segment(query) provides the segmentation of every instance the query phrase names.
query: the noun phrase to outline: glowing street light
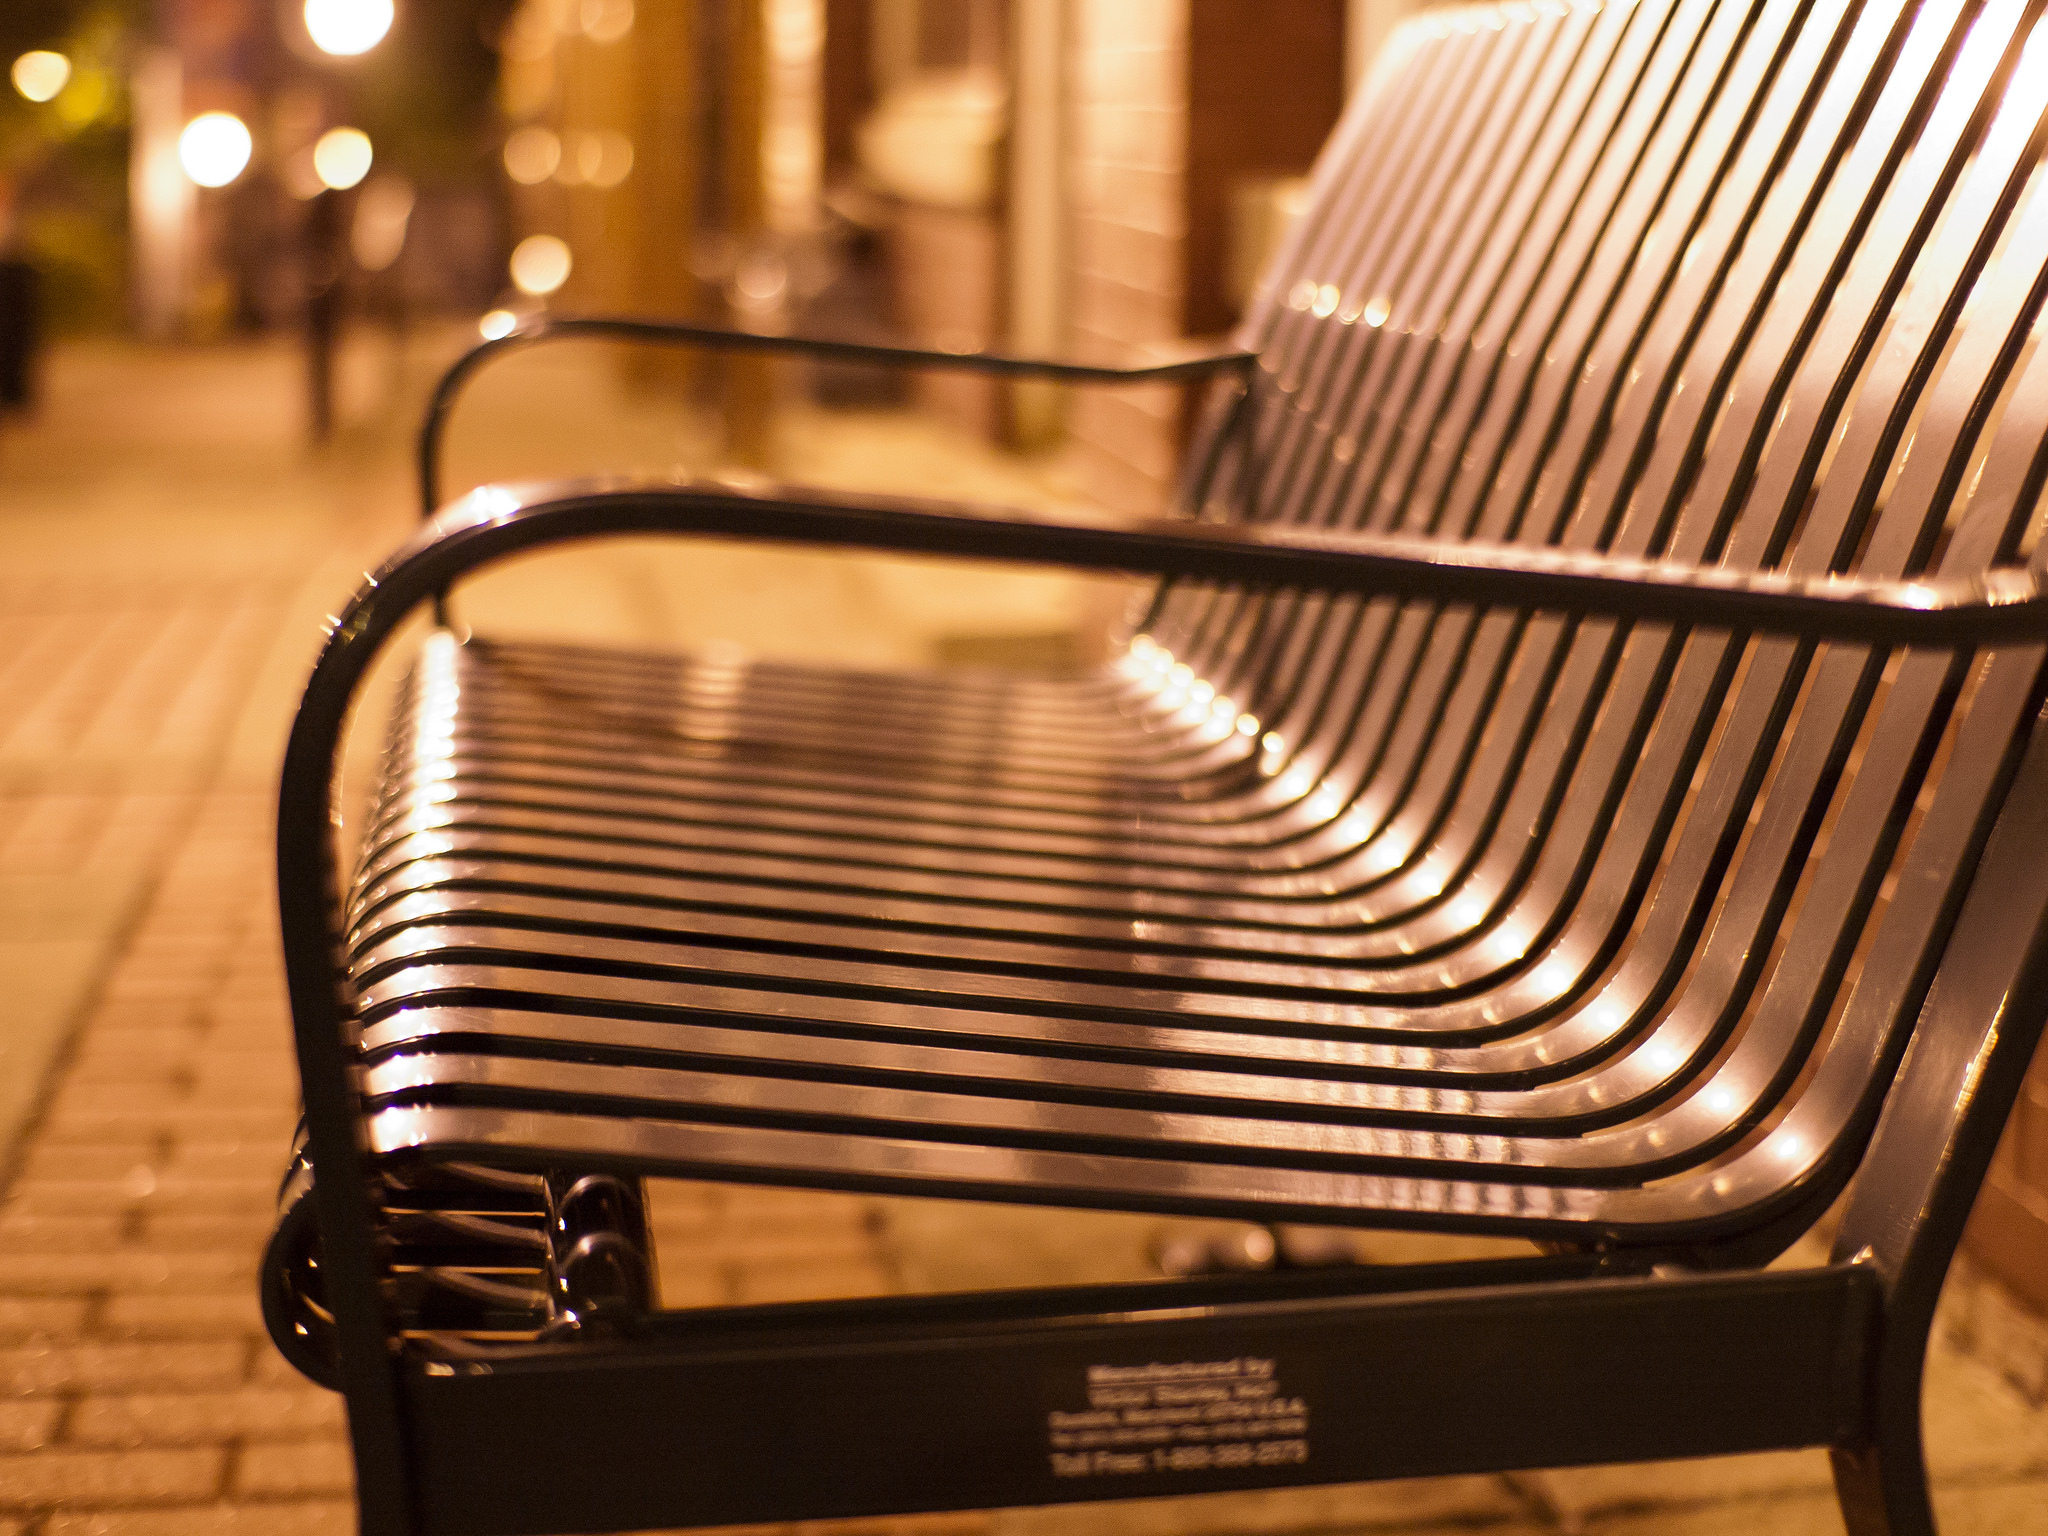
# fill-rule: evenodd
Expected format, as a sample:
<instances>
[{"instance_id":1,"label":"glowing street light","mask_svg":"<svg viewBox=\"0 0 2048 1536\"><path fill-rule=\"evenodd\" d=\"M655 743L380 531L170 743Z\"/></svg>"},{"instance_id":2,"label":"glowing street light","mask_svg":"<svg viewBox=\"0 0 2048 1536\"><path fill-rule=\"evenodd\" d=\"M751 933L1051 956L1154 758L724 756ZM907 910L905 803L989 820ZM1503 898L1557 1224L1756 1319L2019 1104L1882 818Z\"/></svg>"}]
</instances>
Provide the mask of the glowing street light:
<instances>
[{"instance_id":1,"label":"glowing street light","mask_svg":"<svg viewBox=\"0 0 2048 1536\"><path fill-rule=\"evenodd\" d=\"M253 148L252 137L246 125L234 114L222 111L210 111L194 117L181 132L178 143L178 159L188 178L199 186L211 188L223 187L234 181L248 164Z\"/></svg>"},{"instance_id":2,"label":"glowing street light","mask_svg":"<svg viewBox=\"0 0 2048 1536\"><path fill-rule=\"evenodd\" d=\"M526 238L515 247L510 260L510 274L515 285L521 292L538 297L551 293L560 288L569 276L573 263L569 247L559 237L537 233Z\"/></svg>"},{"instance_id":3,"label":"glowing street light","mask_svg":"<svg viewBox=\"0 0 2048 1536\"><path fill-rule=\"evenodd\" d=\"M361 55L381 41L392 25L395 14L393 0L305 0L303 15L308 34L318 48L330 55L348 57Z\"/></svg>"},{"instance_id":4,"label":"glowing street light","mask_svg":"<svg viewBox=\"0 0 2048 1536\"><path fill-rule=\"evenodd\" d=\"M12 81L19 93L31 102L42 103L50 101L61 92L73 73L71 63L65 55L53 51L35 50L23 54L14 61L11 71Z\"/></svg>"},{"instance_id":5,"label":"glowing street light","mask_svg":"<svg viewBox=\"0 0 2048 1536\"><path fill-rule=\"evenodd\" d=\"M360 130L348 126L327 130L316 142L313 149L313 167L322 185L333 190L345 190L359 184L369 172L374 158L373 146L368 136Z\"/></svg>"}]
</instances>

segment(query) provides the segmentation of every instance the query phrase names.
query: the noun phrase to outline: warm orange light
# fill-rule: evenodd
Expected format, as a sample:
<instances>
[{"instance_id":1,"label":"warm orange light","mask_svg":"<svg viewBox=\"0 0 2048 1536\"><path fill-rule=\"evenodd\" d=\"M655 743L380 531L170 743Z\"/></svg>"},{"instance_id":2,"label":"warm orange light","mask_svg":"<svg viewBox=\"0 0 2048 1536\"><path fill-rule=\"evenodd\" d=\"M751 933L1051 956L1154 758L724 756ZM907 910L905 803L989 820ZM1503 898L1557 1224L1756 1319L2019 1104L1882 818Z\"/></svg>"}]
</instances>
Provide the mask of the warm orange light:
<instances>
[{"instance_id":1,"label":"warm orange light","mask_svg":"<svg viewBox=\"0 0 2048 1536\"><path fill-rule=\"evenodd\" d=\"M178 159L187 176L198 185L211 188L226 186L237 178L249 162L253 148L252 137L246 125L232 113L215 111L200 114L187 123L179 138Z\"/></svg>"},{"instance_id":2,"label":"warm orange light","mask_svg":"<svg viewBox=\"0 0 2048 1536\"><path fill-rule=\"evenodd\" d=\"M35 50L23 54L14 61L11 72L12 81L19 93L31 102L42 103L50 101L60 93L71 76L72 66L64 54L46 50Z\"/></svg>"},{"instance_id":3,"label":"warm orange light","mask_svg":"<svg viewBox=\"0 0 2048 1536\"><path fill-rule=\"evenodd\" d=\"M368 173L374 160L374 150L369 137L360 130L350 127L339 127L326 131L316 142L313 149L313 166L322 184L332 190L344 190L360 183Z\"/></svg>"},{"instance_id":4,"label":"warm orange light","mask_svg":"<svg viewBox=\"0 0 2048 1536\"><path fill-rule=\"evenodd\" d=\"M566 282L574 263L567 243L552 235L538 234L527 237L515 247L510 260L510 274L516 287L528 295L541 296L554 292Z\"/></svg>"},{"instance_id":5,"label":"warm orange light","mask_svg":"<svg viewBox=\"0 0 2048 1536\"><path fill-rule=\"evenodd\" d=\"M331 55L347 57L363 54L382 40L392 25L395 14L393 0L306 0L303 14L308 33L318 48Z\"/></svg>"},{"instance_id":6,"label":"warm orange light","mask_svg":"<svg viewBox=\"0 0 2048 1536\"><path fill-rule=\"evenodd\" d=\"M503 161L508 177L523 185L538 185L554 175L562 159L562 146L556 135L544 127L531 126L518 129L508 136L503 149Z\"/></svg>"}]
</instances>

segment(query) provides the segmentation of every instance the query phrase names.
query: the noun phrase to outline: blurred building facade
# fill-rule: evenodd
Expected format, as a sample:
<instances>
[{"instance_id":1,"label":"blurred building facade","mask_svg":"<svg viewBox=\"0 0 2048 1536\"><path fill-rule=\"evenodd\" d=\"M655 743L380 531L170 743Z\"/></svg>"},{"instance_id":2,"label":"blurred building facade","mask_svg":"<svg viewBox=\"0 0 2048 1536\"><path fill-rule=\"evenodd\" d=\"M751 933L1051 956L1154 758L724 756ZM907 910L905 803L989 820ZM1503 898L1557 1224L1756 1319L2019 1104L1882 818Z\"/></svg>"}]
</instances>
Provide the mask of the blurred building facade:
<instances>
[{"instance_id":1,"label":"blurred building facade","mask_svg":"<svg viewBox=\"0 0 2048 1536\"><path fill-rule=\"evenodd\" d=\"M1244 306L1250 272L1284 223L1287 200L1336 118L1348 79L1405 8L1404 0L647 0L578 4L523 0L504 33L502 101L518 231L563 238L574 260L554 305L687 315L751 327L896 337L948 351L993 347L1122 355L1151 344L1227 330ZM1089 491L1114 505L1157 505L1185 429L1172 393L1057 397L1048 391L935 378L912 386L923 400L993 438L1037 448L1066 437Z\"/></svg>"}]
</instances>

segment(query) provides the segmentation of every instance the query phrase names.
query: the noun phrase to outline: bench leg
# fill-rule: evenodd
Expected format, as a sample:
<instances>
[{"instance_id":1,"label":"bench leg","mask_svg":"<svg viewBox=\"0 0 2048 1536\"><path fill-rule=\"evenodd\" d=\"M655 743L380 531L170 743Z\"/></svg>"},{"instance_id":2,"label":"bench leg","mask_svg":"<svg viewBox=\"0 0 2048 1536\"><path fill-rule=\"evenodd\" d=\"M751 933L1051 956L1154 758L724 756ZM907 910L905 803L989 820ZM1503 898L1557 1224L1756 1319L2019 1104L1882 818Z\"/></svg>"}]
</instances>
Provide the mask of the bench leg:
<instances>
[{"instance_id":1,"label":"bench leg","mask_svg":"<svg viewBox=\"0 0 2048 1536\"><path fill-rule=\"evenodd\" d=\"M1918 1391L1903 1395L1904 1403L1880 1402L1877 1431L1869 1445L1830 1451L1834 1480L1848 1536L1937 1536L1922 1446Z\"/></svg>"}]
</instances>

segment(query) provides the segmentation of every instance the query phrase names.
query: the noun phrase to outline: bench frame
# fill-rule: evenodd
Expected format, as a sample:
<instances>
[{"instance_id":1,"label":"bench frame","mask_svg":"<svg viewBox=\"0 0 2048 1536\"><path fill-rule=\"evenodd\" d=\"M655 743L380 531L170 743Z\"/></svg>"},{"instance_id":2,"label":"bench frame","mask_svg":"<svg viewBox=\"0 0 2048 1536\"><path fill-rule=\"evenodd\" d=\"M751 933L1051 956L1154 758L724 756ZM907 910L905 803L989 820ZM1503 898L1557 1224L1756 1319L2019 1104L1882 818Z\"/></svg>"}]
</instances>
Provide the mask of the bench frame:
<instances>
[{"instance_id":1,"label":"bench frame","mask_svg":"<svg viewBox=\"0 0 2048 1536\"><path fill-rule=\"evenodd\" d=\"M382 1300L351 1062L333 790L349 707L373 660L401 622L466 574L521 550L609 535L652 532L1031 562L1337 593L1410 595L1903 645L2042 647L2048 611L2033 570L1966 584L1752 575L1374 535L1022 514L728 484L594 482L520 490L486 486L451 506L377 573L335 620L294 726L282 776L278 847L281 918L309 1130L324 1283L336 1325L366 1532L541 1532L889 1513L1827 1446L1852 1532L1904 1536L1933 1530L1918 1424L1921 1368L1941 1281L2048 1012L2048 889L2034 876L2048 830L2048 736L2013 746L2004 800L1905 1058L1883 1104L1862 1105L1823 1175L1781 1193L1767 1228L1725 1242L1496 1261L656 1314L632 1335L469 1351L452 1344L400 1346ZM1054 1477L1031 1447L1051 1392L1103 1356L1169 1358L1261 1353L1312 1374L1316 1432L1311 1466L1097 1476ZM458 389L492 354L545 339L592 336L743 347L1101 382L1193 377L1243 366L1243 352L1134 371L750 337L637 322L556 320L475 350L444 379L421 439L422 491L437 495L439 438ZM1856 1174L1831 1263L1797 1272L1746 1269L1814 1221ZM1562 1395L1571 1412L1530 1412Z\"/></svg>"}]
</instances>

